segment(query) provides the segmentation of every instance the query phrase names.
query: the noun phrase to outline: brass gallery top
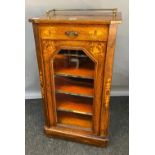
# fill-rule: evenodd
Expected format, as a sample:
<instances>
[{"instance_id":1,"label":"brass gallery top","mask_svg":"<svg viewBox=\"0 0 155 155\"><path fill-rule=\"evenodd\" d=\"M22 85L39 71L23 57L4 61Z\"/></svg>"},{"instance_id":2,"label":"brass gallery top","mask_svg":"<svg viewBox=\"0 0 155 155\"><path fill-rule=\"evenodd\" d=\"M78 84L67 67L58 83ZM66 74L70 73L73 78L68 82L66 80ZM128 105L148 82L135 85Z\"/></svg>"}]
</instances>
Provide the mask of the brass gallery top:
<instances>
[{"instance_id":1,"label":"brass gallery top","mask_svg":"<svg viewBox=\"0 0 155 155\"><path fill-rule=\"evenodd\" d=\"M51 10L47 11L45 15L39 17L31 18L29 20L30 22L39 23L75 23L80 24L84 23L93 24L116 24L114 23L118 24L121 23L122 20L121 13L116 10L118 9L89 9L85 10L79 9L58 10L52 9L54 10Z\"/></svg>"}]
</instances>

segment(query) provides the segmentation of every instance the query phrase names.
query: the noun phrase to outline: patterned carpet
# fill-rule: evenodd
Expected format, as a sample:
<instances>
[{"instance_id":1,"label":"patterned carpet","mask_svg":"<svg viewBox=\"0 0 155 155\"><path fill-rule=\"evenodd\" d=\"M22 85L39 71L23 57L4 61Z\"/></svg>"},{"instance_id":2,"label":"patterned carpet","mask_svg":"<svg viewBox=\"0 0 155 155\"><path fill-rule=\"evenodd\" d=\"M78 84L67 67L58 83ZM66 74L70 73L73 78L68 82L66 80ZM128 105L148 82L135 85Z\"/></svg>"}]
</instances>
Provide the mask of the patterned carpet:
<instances>
[{"instance_id":1,"label":"patterned carpet","mask_svg":"<svg viewBox=\"0 0 155 155\"><path fill-rule=\"evenodd\" d=\"M25 122L26 122L25 126L26 154L27 155L128 155L129 153L129 98L127 97L111 97L110 106L111 121L110 122L110 140L109 144L107 148L101 148L84 144L62 140L63 139L50 138L46 137L43 132L43 123L42 100L38 99L28 100L26 100L25 105Z\"/></svg>"}]
</instances>

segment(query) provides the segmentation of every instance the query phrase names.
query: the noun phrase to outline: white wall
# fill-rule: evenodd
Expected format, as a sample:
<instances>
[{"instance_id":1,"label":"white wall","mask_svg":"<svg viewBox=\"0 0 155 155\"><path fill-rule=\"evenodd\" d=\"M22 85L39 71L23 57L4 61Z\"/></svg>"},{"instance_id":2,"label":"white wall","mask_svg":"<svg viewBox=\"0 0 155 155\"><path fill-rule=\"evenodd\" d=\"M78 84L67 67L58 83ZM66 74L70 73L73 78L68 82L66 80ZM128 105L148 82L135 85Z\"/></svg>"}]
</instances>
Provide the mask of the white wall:
<instances>
[{"instance_id":1,"label":"white wall","mask_svg":"<svg viewBox=\"0 0 155 155\"><path fill-rule=\"evenodd\" d=\"M26 98L35 98L40 97L39 77L38 73L37 62L35 52L35 47L33 35L32 27L31 23L28 22L28 18L32 17L39 16L45 13L46 10L53 9L53 8L58 9L80 8L84 9L91 8L117 8L122 12L123 20L122 24L118 27L117 39L116 46L114 63L113 78L112 87L112 91L111 95L128 95L129 75L129 40L128 36L129 32L129 20L128 15L129 17L128 4L128 0L73 0L32 0L26 0L26 15L25 24L26 41L25 45L26 50L25 59L26 57L25 76L26 74L25 82L25 86Z\"/></svg>"}]
</instances>

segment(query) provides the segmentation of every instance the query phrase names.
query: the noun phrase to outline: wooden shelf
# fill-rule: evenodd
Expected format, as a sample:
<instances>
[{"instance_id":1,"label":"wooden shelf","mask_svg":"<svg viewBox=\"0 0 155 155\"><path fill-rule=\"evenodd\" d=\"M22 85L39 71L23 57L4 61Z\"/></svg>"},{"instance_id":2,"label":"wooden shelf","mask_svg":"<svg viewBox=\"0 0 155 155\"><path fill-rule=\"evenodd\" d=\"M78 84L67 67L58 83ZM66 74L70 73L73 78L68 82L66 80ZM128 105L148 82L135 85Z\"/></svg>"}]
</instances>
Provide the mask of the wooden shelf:
<instances>
[{"instance_id":1,"label":"wooden shelf","mask_svg":"<svg viewBox=\"0 0 155 155\"><path fill-rule=\"evenodd\" d=\"M68 112L81 114L86 115L90 115L91 117L92 113L92 105L93 100L88 98L78 97L74 97L70 95L59 94L58 93L56 97L57 109L59 111L64 111Z\"/></svg>"},{"instance_id":2,"label":"wooden shelf","mask_svg":"<svg viewBox=\"0 0 155 155\"><path fill-rule=\"evenodd\" d=\"M55 75L64 76L77 77L84 78L93 79L94 77L94 70L93 69L85 68L76 68L78 69L74 68L62 68L60 69L55 71Z\"/></svg>"},{"instance_id":3,"label":"wooden shelf","mask_svg":"<svg viewBox=\"0 0 155 155\"><path fill-rule=\"evenodd\" d=\"M91 99L94 95L94 93L93 84L88 82L82 81L72 80L68 78L62 77L56 77L55 80L56 86L55 84L56 93L60 93L74 95L78 96L91 97Z\"/></svg>"},{"instance_id":4,"label":"wooden shelf","mask_svg":"<svg viewBox=\"0 0 155 155\"><path fill-rule=\"evenodd\" d=\"M92 128L92 117L89 116L79 115L72 113L62 112L58 112L57 119L57 123L66 125L75 126L81 127L84 128L90 128L88 129Z\"/></svg>"}]
</instances>

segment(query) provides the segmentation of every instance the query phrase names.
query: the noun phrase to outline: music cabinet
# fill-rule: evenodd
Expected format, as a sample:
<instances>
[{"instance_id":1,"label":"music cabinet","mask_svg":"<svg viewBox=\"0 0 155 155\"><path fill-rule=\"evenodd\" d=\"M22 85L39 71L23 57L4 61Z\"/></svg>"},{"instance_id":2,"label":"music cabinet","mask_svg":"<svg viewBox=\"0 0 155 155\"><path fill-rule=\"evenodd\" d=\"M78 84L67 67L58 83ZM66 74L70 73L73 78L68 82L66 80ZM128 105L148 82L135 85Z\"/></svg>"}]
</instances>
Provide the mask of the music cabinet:
<instances>
[{"instance_id":1,"label":"music cabinet","mask_svg":"<svg viewBox=\"0 0 155 155\"><path fill-rule=\"evenodd\" d=\"M117 26L121 21L121 13L116 11L118 9L103 9L93 10L50 10L42 17L28 19L32 22L36 48L36 52L40 77L41 93L42 93L45 121L44 131L49 136L54 136L62 138L94 145L99 146L107 146L108 138L109 114L109 108L110 90L112 79L112 70L114 54Z\"/></svg>"}]
</instances>

